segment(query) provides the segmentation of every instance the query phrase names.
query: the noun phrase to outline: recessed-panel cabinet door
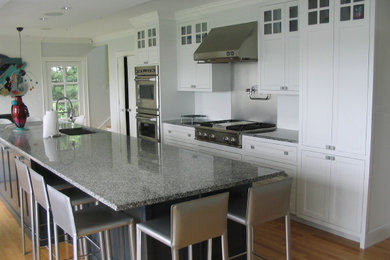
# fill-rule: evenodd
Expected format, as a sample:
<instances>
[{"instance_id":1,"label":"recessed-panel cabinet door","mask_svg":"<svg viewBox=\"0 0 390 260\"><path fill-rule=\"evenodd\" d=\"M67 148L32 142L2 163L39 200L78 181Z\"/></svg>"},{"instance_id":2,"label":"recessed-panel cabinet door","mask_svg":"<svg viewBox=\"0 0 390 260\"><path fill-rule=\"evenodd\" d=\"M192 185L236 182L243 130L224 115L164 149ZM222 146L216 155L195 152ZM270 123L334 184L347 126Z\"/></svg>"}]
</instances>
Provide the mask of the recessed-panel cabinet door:
<instances>
[{"instance_id":1,"label":"recessed-panel cabinet door","mask_svg":"<svg viewBox=\"0 0 390 260\"><path fill-rule=\"evenodd\" d=\"M330 197L329 220L330 223L359 234L361 229L361 221L363 193L364 169L364 161L354 159L339 157L335 157L335 159L332 163L332 170L330 187Z\"/></svg>"},{"instance_id":2,"label":"recessed-panel cabinet door","mask_svg":"<svg viewBox=\"0 0 390 260\"><path fill-rule=\"evenodd\" d=\"M323 154L304 151L302 153L302 159L301 170L298 177L299 183L299 198L300 216L312 218L323 221L328 221L329 203L329 186L331 171L331 161L325 159L325 155Z\"/></svg>"},{"instance_id":3,"label":"recessed-panel cabinet door","mask_svg":"<svg viewBox=\"0 0 390 260\"><path fill-rule=\"evenodd\" d=\"M333 34L332 30L323 31L319 30L308 33L306 41L304 80L303 99L303 144L306 146L324 148L331 143L332 139L331 131L332 127L333 72Z\"/></svg>"},{"instance_id":4,"label":"recessed-panel cabinet door","mask_svg":"<svg viewBox=\"0 0 390 260\"><path fill-rule=\"evenodd\" d=\"M333 143L337 151L364 155L366 151L367 115L368 103L369 46L369 38L368 7L366 1L352 2L349 4L336 5L335 39L335 63L334 68L335 80L333 126ZM359 14L354 13L358 7Z\"/></svg>"},{"instance_id":5,"label":"recessed-panel cabinet door","mask_svg":"<svg viewBox=\"0 0 390 260\"><path fill-rule=\"evenodd\" d=\"M181 46L180 53L180 58L178 62L178 74L179 80L178 84L179 84L178 88L181 89L191 89L191 86L195 85L196 80L195 78L195 74L194 72L197 64L196 63L193 59L193 54L195 49L193 45L189 45L185 46Z\"/></svg>"},{"instance_id":6,"label":"recessed-panel cabinet door","mask_svg":"<svg viewBox=\"0 0 390 260\"><path fill-rule=\"evenodd\" d=\"M284 79L286 90L291 91L299 91L300 53L300 33L299 22L300 16L298 3L294 2L287 5L285 10L287 19L286 18L285 33L285 66Z\"/></svg>"},{"instance_id":7,"label":"recessed-panel cabinet door","mask_svg":"<svg viewBox=\"0 0 390 260\"><path fill-rule=\"evenodd\" d=\"M333 1L312 0L302 1L302 14L303 28L302 41L303 47L302 52L302 83L303 87L302 96L303 101L302 114L303 119L302 142L304 146L320 148L325 148L331 144L332 140L332 125L333 103L333 57L334 53L333 42Z\"/></svg>"}]
</instances>

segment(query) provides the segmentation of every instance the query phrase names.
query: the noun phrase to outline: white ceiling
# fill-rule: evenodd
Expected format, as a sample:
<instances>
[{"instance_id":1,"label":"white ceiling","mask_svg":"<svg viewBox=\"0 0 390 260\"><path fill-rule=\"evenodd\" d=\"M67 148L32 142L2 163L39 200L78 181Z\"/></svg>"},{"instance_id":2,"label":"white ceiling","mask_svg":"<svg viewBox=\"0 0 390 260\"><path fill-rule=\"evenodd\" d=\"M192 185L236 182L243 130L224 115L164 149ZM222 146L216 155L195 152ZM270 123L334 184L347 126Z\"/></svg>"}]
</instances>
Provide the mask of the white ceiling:
<instances>
[{"instance_id":1,"label":"white ceiling","mask_svg":"<svg viewBox=\"0 0 390 260\"><path fill-rule=\"evenodd\" d=\"M193 7L212 2L216 2L221 0L0 0L0 34L5 35L18 35L16 27L24 27L22 34L24 36L37 36L47 38L53 37L56 38L92 38L117 32L132 29L128 18L137 16L151 11L158 10L166 13ZM64 13L60 16L51 16L50 13ZM71 8L68 12L61 8L66 6ZM47 20L40 20L41 16L47 18Z\"/></svg>"}]
</instances>

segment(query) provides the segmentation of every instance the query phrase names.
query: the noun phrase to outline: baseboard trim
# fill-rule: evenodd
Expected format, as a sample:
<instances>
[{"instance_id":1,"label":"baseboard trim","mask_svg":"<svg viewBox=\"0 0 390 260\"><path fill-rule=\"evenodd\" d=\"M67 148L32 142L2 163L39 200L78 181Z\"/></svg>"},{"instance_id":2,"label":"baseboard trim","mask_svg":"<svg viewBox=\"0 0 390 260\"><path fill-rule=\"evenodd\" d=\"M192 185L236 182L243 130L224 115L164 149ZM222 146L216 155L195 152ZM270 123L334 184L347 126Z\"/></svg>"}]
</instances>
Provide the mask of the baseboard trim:
<instances>
[{"instance_id":1,"label":"baseboard trim","mask_svg":"<svg viewBox=\"0 0 390 260\"><path fill-rule=\"evenodd\" d=\"M372 230L368 232L367 233L366 238L362 246L364 247L362 248L367 248L373 245L389 238L390 238L390 223L386 223L388 224L383 225Z\"/></svg>"}]
</instances>

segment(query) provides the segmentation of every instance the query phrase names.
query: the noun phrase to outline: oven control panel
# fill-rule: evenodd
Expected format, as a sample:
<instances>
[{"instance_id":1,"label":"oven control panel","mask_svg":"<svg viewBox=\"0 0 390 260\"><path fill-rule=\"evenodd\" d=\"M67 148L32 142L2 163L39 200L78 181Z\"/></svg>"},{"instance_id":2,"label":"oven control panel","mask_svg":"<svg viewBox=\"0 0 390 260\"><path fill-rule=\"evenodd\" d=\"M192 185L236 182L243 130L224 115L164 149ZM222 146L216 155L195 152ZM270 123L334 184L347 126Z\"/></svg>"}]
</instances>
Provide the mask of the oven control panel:
<instances>
[{"instance_id":1,"label":"oven control panel","mask_svg":"<svg viewBox=\"0 0 390 260\"><path fill-rule=\"evenodd\" d=\"M241 142L241 136L237 133L236 133L225 131L222 132L205 129L201 129L197 128L195 130L195 139L197 140L210 142L229 146L237 147L241 148L242 147Z\"/></svg>"}]
</instances>

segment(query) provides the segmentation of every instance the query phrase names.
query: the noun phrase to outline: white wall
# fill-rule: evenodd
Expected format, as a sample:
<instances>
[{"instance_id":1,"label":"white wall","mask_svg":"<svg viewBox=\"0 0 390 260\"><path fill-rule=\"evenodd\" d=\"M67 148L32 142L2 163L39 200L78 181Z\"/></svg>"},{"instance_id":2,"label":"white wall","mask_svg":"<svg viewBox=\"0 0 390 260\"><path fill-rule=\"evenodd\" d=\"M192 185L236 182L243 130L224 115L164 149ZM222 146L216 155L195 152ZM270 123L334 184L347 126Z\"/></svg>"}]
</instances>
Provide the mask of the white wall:
<instances>
[{"instance_id":1,"label":"white wall","mask_svg":"<svg viewBox=\"0 0 390 260\"><path fill-rule=\"evenodd\" d=\"M98 46L89 52L87 56L88 68L89 101L90 119L90 126L98 128L101 124L105 122L110 116L110 95L108 79L108 63L107 46Z\"/></svg>"},{"instance_id":2,"label":"white wall","mask_svg":"<svg viewBox=\"0 0 390 260\"><path fill-rule=\"evenodd\" d=\"M82 57L84 56L92 50L95 49L93 45L89 43L85 43L61 42L42 42L42 57ZM66 41L65 38L64 41Z\"/></svg>"},{"instance_id":3,"label":"white wall","mask_svg":"<svg viewBox=\"0 0 390 260\"><path fill-rule=\"evenodd\" d=\"M390 130L390 103L388 100L390 96L390 48L390 38L388 26L390 23L390 18L388 14L390 7L390 2L387 0L376 1L376 15L375 46L374 81L373 122L372 137L372 171L370 181L369 208L369 216L368 229L373 232L377 229L387 230L378 234L379 240L384 239L390 236L390 205L389 201L390 195L390 191L389 187L390 181L389 156L390 146L390 140L389 136Z\"/></svg>"},{"instance_id":4,"label":"white wall","mask_svg":"<svg viewBox=\"0 0 390 260\"><path fill-rule=\"evenodd\" d=\"M41 54L41 40L38 38L26 37L26 38L22 36L22 61L27 63L25 70L32 75L33 79L38 81L38 85L31 91L27 92L23 99L24 102L28 108L31 116L41 118L43 117L43 95L42 91L43 81L42 77ZM19 57L19 39L16 35L15 37L0 37L0 53L5 55L9 57ZM0 96L0 114L9 114L11 111L11 102L12 98L9 96Z\"/></svg>"}]
</instances>

